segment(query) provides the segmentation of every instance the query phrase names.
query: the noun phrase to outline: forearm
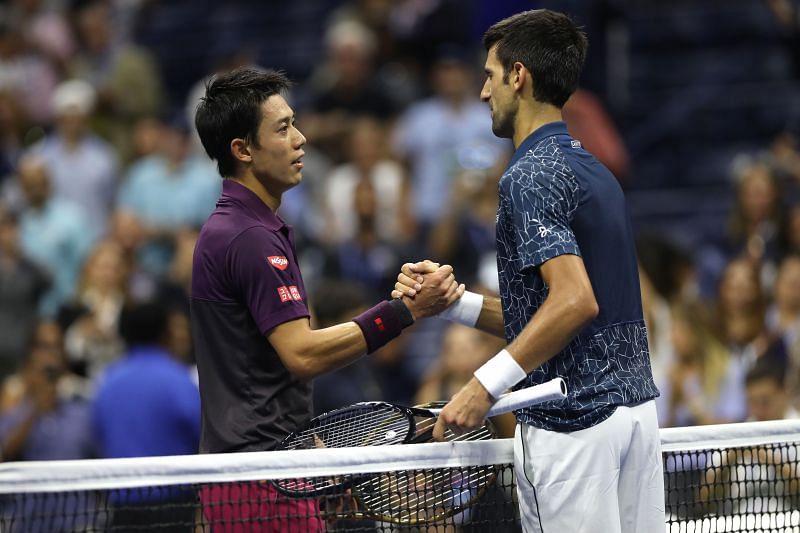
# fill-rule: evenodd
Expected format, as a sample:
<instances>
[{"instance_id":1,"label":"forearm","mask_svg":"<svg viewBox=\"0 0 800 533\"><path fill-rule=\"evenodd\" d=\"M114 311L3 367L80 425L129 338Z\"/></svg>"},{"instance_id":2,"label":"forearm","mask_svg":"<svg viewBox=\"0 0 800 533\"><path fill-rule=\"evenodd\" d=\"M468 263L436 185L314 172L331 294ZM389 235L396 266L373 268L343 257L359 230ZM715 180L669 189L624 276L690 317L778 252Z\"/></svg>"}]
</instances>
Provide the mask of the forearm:
<instances>
[{"instance_id":1,"label":"forearm","mask_svg":"<svg viewBox=\"0 0 800 533\"><path fill-rule=\"evenodd\" d=\"M298 346L294 355L295 363L292 373L304 379L309 379L346 365L356 360L367 353L367 344L364 336L359 326L354 322L348 322L317 330L308 330L307 334L303 335L303 342Z\"/></svg>"},{"instance_id":2,"label":"forearm","mask_svg":"<svg viewBox=\"0 0 800 533\"><path fill-rule=\"evenodd\" d=\"M33 428L34 423L37 417L36 412L31 412L22 422L11 431L9 436L2 445L1 456L3 461L14 461L20 459L25 444Z\"/></svg>"},{"instance_id":3,"label":"forearm","mask_svg":"<svg viewBox=\"0 0 800 533\"><path fill-rule=\"evenodd\" d=\"M413 315L402 302L397 300L390 302L382 302L365 311L348 322L318 330L312 330L307 318L296 319L279 325L266 336L275 349L284 365L293 375L300 379L307 380L334 369L347 365L367 353L375 351L401 333L404 328L414 323Z\"/></svg>"},{"instance_id":4,"label":"forearm","mask_svg":"<svg viewBox=\"0 0 800 533\"><path fill-rule=\"evenodd\" d=\"M484 296L481 312L475 325L476 328L493 335L501 338L505 338L504 327L504 322L501 301L499 298L495 297Z\"/></svg>"},{"instance_id":5,"label":"forearm","mask_svg":"<svg viewBox=\"0 0 800 533\"><path fill-rule=\"evenodd\" d=\"M596 307L578 300L560 298L556 299L548 297L514 341L508 346L508 350L520 366L528 373L542 365L566 347L571 341L596 315Z\"/></svg>"}]
</instances>

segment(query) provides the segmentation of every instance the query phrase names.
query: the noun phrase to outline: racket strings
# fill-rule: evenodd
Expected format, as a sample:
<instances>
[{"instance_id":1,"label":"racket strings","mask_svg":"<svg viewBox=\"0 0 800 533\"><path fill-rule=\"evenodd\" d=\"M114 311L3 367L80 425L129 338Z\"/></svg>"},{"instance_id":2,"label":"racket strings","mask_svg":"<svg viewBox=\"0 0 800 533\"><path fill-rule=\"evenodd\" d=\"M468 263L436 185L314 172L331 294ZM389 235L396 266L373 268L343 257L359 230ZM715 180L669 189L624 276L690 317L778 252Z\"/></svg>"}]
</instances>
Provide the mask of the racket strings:
<instances>
[{"instance_id":1,"label":"racket strings","mask_svg":"<svg viewBox=\"0 0 800 533\"><path fill-rule=\"evenodd\" d=\"M284 443L284 449L336 448L358 446L372 446L403 443L410 429L411 420L402 412L389 406L363 407L359 407L331 413L330 416L320 418L314 425L296 433L290 440Z\"/></svg>"},{"instance_id":2,"label":"racket strings","mask_svg":"<svg viewBox=\"0 0 800 533\"><path fill-rule=\"evenodd\" d=\"M363 507L385 520L402 523L430 522L450 516L465 508L482 495L485 490L496 478L495 468L490 466L410 471L387 472L358 485L358 497Z\"/></svg>"}]
</instances>

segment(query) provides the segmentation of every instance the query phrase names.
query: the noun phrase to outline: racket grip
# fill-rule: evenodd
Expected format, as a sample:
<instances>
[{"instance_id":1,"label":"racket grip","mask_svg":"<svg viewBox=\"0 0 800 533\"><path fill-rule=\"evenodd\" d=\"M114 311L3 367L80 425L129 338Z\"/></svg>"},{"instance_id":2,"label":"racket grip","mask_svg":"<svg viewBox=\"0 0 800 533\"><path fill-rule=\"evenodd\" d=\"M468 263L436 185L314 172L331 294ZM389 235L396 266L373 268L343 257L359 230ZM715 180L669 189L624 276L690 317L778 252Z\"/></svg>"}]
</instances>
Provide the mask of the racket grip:
<instances>
[{"instance_id":1,"label":"racket grip","mask_svg":"<svg viewBox=\"0 0 800 533\"><path fill-rule=\"evenodd\" d=\"M487 416L493 416L509 412L514 410L532 406L543 402L562 399L566 397L567 393L567 389L566 384L562 378L558 377L542 384L536 385L502 395L493 405L488 411Z\"/></svg>"}]
</instances>

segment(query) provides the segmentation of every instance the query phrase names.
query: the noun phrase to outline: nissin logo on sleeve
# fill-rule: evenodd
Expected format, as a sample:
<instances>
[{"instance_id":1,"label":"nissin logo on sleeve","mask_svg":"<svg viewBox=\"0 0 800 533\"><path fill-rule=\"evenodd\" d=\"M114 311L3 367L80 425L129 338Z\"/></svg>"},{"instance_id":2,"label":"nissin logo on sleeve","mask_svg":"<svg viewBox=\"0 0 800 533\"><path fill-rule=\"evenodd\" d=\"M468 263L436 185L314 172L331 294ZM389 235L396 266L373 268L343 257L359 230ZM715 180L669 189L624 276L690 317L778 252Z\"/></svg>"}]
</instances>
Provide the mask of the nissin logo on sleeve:
<instances>
[{"instance_id":1,"label":"nissin logo on sleeve","mask_svg":"<svg viewBox=\"0 0 800 533\"><path fill-rule=\"evenodd\" d=\"M274 267L278 269L283 271L287 268L289 263L287 258L284 256L270 256L266 258L270 264Z\"/></svg>"}]
</instances>

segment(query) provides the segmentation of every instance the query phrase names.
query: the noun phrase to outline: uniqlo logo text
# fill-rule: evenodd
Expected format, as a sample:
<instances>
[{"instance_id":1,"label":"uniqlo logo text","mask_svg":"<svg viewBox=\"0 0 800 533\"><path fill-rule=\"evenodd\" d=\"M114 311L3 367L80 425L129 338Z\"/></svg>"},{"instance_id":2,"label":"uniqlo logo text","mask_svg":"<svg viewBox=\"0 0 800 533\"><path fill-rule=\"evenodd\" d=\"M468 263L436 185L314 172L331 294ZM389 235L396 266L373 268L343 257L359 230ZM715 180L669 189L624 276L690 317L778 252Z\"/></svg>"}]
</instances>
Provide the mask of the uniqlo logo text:
<instances>
[{"instance_id":1,"label":"uniqlo logo text","mask_svg":"<svg viewBox=\"0 0 800 533\"><path fill-rule=\"evenodd\" d=\"M385 331L385 327L381 318L379 317L375 319L374 322L379 330L380 331Z\"/></svg>"},{"instance_id":2,"label":"uniqlo logo text","mask_svg":"<svg viewBox=\"0 0 800 533\"><path fill-rule=\"evenodd\" d=\"M299 292L298 288L295 286L289 286L289 291L291 296L293 300L301 301L302 297Z\"/></svg>"},{"instance_id":3,"label":"uniqlo logo text","mask_svg":"<svg viewBox=\"0 0 800 533\"><path fill-rule=\"evenodd\" d=\"M284 303L291 300L292 298L288 288L286 286L282 286L277 288L278 294L282 303Z\"/></svg>"},{"instance_id":4,"label":"uniqlo logo text","mask_svg":"<svg viewBox=\"0 0 800 533\"><path fill-rule=\"evenodd\" d=\"M284 256L270 256L266 258L270 264L274 267L280 270L285 270L288 266L288 259Z\"/></svg>"}]
</instances>

